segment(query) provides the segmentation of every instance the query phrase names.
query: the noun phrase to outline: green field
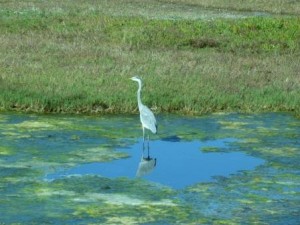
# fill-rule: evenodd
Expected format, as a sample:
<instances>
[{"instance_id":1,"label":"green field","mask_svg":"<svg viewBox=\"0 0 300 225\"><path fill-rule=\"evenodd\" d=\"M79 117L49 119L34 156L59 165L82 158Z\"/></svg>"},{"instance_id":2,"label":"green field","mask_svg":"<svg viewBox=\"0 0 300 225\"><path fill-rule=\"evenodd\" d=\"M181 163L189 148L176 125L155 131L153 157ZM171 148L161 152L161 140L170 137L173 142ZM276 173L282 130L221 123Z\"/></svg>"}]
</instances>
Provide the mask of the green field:
<instances>
[{"instance_id":1,"label":"green field","mask_svg":"<svg viewBox=\"0 0 300 225\"><path fill-rule=\"evenodd\" d=\"M261 1L256 0L246 4L241 0L214 1L178 0L123 1L119 0L103 1L0 1L0 110L11 110L41 112L91 113L131 113L137 111L136 93L137 84L128 79L136 74L144 79L143 101L156 112L166 112L192 114L226 111L249 112L276 111L288 111L300 115L300 2L279 0ZM255 11L261 11L256 16Z\"/></svg>"}]
</instances>

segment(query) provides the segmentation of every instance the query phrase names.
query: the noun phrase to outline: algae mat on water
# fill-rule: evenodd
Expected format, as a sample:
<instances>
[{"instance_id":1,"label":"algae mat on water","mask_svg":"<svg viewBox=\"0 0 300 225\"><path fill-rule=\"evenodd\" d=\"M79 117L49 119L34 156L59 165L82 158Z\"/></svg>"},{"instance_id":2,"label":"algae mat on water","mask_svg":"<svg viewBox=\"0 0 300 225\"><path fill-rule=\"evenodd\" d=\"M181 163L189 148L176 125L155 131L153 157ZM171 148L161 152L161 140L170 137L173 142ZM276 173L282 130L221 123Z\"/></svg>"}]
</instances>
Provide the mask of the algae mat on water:
<instances>
[{"instance_id":1,"label":"algae mat on water","mask_svg":"<svg viewBox=\"0 0 300 225\"><path fill-rule=\"evenodd\" d=\"M43 224L43 223L58 224L211 224L297 224L300 213L300 121L287 114L216 114L199 117L182 117L166 115L158 117L160 134L153 138L160 140L174 140L187 143L196 140L204 144L198 149L204 153L217 152L241 152L264 160L263 164L250 171L241 171L226 177L220 176L214 177L213 181L194 184L182 189L178 190L141 178L135 179L124 177L112 178L96 175L67 176L52 180L46 179L47 175L64 169L95 162L111 162L131 157L123 150L130 148L140 140L141 132L138 116L108 116L102 117L18 114L0 114L0 223ZM228 138L232 140L226 147L209 145L205 146L206 143Z\"/></svg>"}]
</instances>

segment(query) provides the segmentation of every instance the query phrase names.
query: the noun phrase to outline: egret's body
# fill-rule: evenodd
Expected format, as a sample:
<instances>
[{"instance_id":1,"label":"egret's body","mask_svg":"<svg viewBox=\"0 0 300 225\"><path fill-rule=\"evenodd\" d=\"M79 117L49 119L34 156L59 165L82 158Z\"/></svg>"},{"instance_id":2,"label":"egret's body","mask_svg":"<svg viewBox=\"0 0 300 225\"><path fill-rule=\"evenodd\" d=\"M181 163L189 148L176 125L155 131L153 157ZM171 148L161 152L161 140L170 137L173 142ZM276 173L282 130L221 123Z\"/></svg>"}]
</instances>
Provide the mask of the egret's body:
<instances>
[{"instance_id":1,"label":"egret's body","mask_svg":"<svg viewBox=\"0 0 300 225\"><path fill-rule=\"evenodd\" d=\"M145 128L149 130L153 133L156 134L157 132L157 125L155 117L152 111L146 106L141 102L141 94L142 82L140 78L136 77L132 77L131 80L138 82L139 87L137 93L138 106L140 114L140 120L142 124L143 132L143 140L145 140ZM149 137L148 135L148 139L149 141Z\"/></svg>"}]
</instances>

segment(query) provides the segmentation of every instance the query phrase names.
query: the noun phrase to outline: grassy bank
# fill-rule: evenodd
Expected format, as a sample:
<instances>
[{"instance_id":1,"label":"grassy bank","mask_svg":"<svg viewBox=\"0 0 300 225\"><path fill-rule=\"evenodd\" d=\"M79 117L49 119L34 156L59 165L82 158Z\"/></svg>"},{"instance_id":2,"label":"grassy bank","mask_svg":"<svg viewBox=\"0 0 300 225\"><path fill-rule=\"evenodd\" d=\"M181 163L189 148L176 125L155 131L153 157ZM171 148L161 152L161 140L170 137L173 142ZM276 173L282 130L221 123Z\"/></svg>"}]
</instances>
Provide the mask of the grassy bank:
<instances>
[{"instance_id":1,"label":"grassy bank","mask_svg":"<svg viewBox=\"0 0 300 225\"><path fill-rule=\"evenodd\" d=\"M137 110L136 95L137 85L127 78L137 74L145 79L143 101L158 112L202 113L220 111L294 111L300 116L300 18L283 16L261 17L231 20L221 19L207 20L148 18L144 16L132 17L117 14L121 4L125 2L124 10L133 6L146 8L140 1L105 1L95 2L91 1L37 2L26 1L21 4L12 1L8 3L1 3L0 18L0 108L6 110L17 110L41 112L99 113L130 113ZM154 6L150 10L155 10L157 1L148 1ZM180 3L173 3L184 5L187 0ZM187 13L183 7L181 14Z\"/></svg>"},{"instance_id":2,"label":"grassy bank","mask_svg":"<svg viewBox=\"0 0 300 225\"><path fill-rule=\"evenodd\" d=\"M186 0L165 0L166 3L172 1L173 3L188 4L196 6L206 7L208 8L227 9L253 11L261 11L279 14L294 14L299 15L300 9L300 2L298 1L271 0L252 0L250 1L238 0Z\"/></svg>"}]
</instances>

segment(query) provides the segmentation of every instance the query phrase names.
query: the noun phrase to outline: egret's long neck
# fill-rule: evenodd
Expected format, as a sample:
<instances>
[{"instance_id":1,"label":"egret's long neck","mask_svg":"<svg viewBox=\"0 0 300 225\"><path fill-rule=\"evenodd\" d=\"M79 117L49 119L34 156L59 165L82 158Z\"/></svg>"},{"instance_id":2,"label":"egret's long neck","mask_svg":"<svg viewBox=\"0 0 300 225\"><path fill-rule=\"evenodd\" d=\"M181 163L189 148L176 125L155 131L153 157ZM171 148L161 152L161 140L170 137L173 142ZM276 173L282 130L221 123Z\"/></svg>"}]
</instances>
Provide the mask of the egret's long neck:
<instances>
[{"instance_id":1,"label":"egret's long neck","mask_svg":"<svg viewBox=\"0 0 300 225\"><path fill-rule=\"evenodd\" d=\"M137 93L138 107L140 108L142 106L141 97L141 91L142 85L140 81L138 82L139 86Z\"/></svg>"}]
</instances>

